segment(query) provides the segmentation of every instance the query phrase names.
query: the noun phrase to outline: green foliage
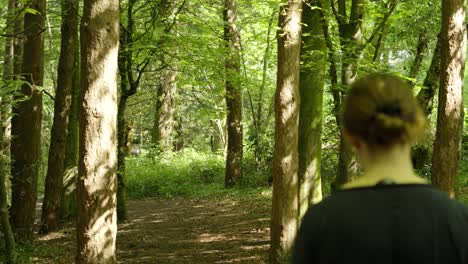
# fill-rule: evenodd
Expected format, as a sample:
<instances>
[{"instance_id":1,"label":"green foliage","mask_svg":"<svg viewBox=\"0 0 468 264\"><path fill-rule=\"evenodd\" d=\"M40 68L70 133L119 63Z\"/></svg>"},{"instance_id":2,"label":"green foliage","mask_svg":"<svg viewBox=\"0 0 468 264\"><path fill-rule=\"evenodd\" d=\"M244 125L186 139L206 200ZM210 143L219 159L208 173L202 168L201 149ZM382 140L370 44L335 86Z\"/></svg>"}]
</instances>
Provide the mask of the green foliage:
<instances>
[{"instance_id":1,"label":"green foliage","mask_svg":"<svg viewBox=\"0 0 468 264\"><path fill-rule=\"evenodd\" d=\"M129 158L127 162L128 192L129 197L134 198L139 198L157 196L171 197L176 196L199 196L216 189L223 189L224 177L224 159L218 155L206 153L200 153L190 149L185 149L182 153L169 153L161 154L157 157L145 157ZM150 152L153 155L158 153Z\"/></svg>"},{"instance_id":2,"label":"green foliage","mask_svg":"<svg viewBox=\"0 0 468 264\"><path fill-rule=\"evenodd\" d=\"M200 152L192 149L185 149L181 152L157 153L157 151L149 151L145 154L139 157L132 157L127 159L126 171L128 179L127 186L128 196L132 198L157 197L155 196L168 197L182 196L187 197L200 197L224 194L232 192L250 193L256 190L264 190L268 185L268 181L271 174L270 170L271 166L266 167L265 170L257 171L252 154L248 153L244 160L244 173L242 182L240 187L233 190L224 188L224 166L225 159L222 155L211 153Z\"/></svg>"}]
</instances>

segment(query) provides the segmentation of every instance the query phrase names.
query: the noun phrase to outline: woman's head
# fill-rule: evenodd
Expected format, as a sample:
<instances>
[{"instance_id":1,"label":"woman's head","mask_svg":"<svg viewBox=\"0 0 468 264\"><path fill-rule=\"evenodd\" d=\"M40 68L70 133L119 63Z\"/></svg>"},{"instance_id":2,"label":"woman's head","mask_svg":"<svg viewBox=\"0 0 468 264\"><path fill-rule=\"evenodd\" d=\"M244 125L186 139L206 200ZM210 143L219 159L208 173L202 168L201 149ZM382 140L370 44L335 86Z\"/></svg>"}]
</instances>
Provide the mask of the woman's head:
<instances>
[{"instance_id":1,"label":"woman's head","mask_svg":"<svg viewBox=\"0 0 468 264\"><path fill-rule=\"evenodd\" d=\"M356 81L352 86L345 100L343 112L343 121L346 132L352 136L358 138L371 147L387 147L396 144L413 143L424 131L426 121L423 113L417 101L412 93L411 86L405 81L395 76L388 74L372 74Z\"/></svg>"}]
</instances>

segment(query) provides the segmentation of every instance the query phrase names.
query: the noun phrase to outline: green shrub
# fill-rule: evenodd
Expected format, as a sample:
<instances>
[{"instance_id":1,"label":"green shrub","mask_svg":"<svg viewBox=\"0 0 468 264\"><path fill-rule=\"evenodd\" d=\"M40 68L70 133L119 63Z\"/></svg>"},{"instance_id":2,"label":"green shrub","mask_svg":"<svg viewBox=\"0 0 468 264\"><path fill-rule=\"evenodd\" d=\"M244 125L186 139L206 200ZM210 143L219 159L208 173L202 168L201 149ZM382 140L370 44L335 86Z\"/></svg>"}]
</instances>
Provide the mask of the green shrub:
<instances>
[{"instance_id":1,"label":"green shrub","mask_svg":"<svg viewBox=\"0 0 468 264\"><path fill-rule=\"evenodd\" d=\"M222 156L210 153L205 153L197 152L191 149L186 149L176 153L172 152L164 153L148 152L158 156L143 155L139 157L128 158L126 169L128 183L127 184L128 197L139 198L155 196L163 196L167 197L178 196L189 196L198 195L211 189L223 189L224 177L224 159Z\"/></svg>"}]
</instances>

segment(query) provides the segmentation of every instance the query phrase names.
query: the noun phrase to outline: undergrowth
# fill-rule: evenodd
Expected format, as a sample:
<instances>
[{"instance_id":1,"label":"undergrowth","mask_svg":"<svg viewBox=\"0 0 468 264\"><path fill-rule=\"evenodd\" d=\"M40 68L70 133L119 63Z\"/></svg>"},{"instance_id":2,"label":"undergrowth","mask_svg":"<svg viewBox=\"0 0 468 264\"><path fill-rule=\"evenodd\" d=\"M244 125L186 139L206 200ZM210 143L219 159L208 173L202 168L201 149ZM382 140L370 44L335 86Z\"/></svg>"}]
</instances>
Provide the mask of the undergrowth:
<instances>
[{"instance_id":1,"label":"undergrowth","mask_svg":"<svg viewBox=\"0 0 468 264\"><path fill-rule=\"evenodd\" d=\"M180 152L172 152L161 154L150 152L137 157L132 157L127 159L126 171L127 177L127 193L130 198L139 198L160 196L161 197L173 197L177 196L192 197L200 197L235 194L235 195L250 194L267 190L267 175L253 172L251 162L246 163L243 175L244 179L239 187L228 189L224 189L224 156L214 153L206 153L200 152L190 149L185 149Z\"/></svg>"}]
</instances>

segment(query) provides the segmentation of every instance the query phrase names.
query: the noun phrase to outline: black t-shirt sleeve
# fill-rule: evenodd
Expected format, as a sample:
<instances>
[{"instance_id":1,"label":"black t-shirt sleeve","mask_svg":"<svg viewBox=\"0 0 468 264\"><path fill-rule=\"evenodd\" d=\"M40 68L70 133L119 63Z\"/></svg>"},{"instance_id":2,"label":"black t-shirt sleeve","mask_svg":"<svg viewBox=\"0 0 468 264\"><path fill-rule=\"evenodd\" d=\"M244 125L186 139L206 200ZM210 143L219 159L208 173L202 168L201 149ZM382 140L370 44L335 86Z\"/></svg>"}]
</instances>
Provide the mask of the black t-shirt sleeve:
<instances>
[{"instance_id":1,"label":"black t-shirt sleeve","mask_svg":"<svg viewBox=\"0 0 468 264\"><path fill-rule=\"evenodd\" d=\"M318 248L317 247L321 236L318 233L320 229L320 220L321 214L319 206L315 205L309 209L303 219L294 244L291 259L291 264L296 264L311 263L316 256Z\"/></svg>"}]
</instances>

